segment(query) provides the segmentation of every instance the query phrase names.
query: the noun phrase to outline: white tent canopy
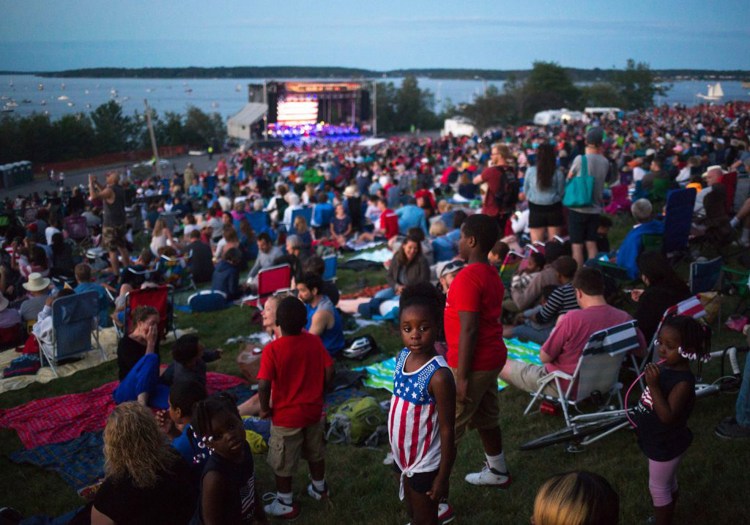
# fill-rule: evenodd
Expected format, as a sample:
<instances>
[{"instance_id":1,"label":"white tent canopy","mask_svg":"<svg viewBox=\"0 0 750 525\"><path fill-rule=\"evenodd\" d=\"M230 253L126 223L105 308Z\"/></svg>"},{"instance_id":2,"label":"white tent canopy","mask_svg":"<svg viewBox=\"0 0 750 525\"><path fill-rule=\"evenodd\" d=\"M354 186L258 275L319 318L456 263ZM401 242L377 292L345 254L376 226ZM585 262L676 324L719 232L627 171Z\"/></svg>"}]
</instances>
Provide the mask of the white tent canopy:
<instances>
[{"instance_id":1,"label":"white tent canopy","mask_svg":"<svg viewBox=\"0 0 750 525\"><path fill-rule=\"evenodd\" d=\"M251 126L261 119L268 112L268 105L263 103L247 103L240 112L229 118L227 126L228 135L233 138L249 140L251 138L250 134Z\"/></svg>"},{"instance_id":2,"label":"white tent canopy","mask_svg":"<svg viewBox=\"0 0 750 525\"><path fill-rule=\"evenodd\" d=\"M359 145L363 147L373 147L385 142L385 139L381 138L371 137L373 138L368 138L363 140L359 142Z\"/></svg>"}]
</instances>

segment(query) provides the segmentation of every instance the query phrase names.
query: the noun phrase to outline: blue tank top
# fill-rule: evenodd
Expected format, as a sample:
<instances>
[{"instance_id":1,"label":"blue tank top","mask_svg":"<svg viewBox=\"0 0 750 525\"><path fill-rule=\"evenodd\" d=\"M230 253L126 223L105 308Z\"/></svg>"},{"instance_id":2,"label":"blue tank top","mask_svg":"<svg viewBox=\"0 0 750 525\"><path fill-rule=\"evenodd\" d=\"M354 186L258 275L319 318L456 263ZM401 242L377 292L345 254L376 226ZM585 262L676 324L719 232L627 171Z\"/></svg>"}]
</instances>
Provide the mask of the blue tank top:
<instances>
[{"instance_id":1,"label":"blue tank top","mask_svg":"<svg viewBox=\"0 0 750 525\"><path fill-rule=\"evenodd\" d=\"M314 314L319 310L328 310L332 312L334 319L334 323L332 327L325 330L321 336L320 336L324 346L331 356L336 355L344 346L344 341L343 326L341 317L331 301L327 296L322 296L321 300L315 308L308 304L306 305L307 309L307 321L306 330L310 328Z\"/></svg>"}]
</instances>

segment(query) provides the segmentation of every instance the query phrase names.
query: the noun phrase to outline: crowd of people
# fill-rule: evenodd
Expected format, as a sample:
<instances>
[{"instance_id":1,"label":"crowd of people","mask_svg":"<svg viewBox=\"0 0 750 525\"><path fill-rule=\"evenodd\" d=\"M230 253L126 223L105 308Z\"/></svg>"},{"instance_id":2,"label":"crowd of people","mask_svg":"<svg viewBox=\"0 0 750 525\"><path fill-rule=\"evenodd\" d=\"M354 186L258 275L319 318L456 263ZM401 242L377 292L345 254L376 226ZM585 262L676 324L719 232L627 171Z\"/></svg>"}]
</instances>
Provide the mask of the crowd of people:
<instances>
[{"instance_id":1,"label":"crowd of people","mask_svg":"<svg viewBox=\"0 0 750 525\"><path fill-rule=\"evenodd\" d=\"M119 386L114 395L118 406L104 430L108 474L91 510L91 523L148 523L169 514L175 523L267 522L267 515L295 519L300 511L292 496L292 480L300 457L309 461L311 480L306 493L319 502L331 496L325 477L323 395L332 379L334 360L346 345L336 283L324 280L324 255L355 252L383 242L394 252L383 273L384 287L357 310L363 318L393 313L405 346L398 354L388 425L394 468L412 523L447 523L454 515L446 496L457 447L468 429L477 429L485 455L485 467L465 477L468 484L506 488L512 483L499 421L498 375L515 388L535 392L540 378L555 370L572 374L592 333L635 318L642 352L655 336L662 363L646 368L647 387L637 407L638 441L649 462L649 484L657 524L672 523L677 467L692 439L687 423L694 399L690 362L702 359L709 348L692 319L675 317L656 333L664 310L691 295L662 253L642 249L642 236L663 233L662 211L667 189L696 188L693 237L750 246L750 197L734 198L737 176L750 174L750 104L730 103L721 106L663 107L588 123L494 129L482 137L396 138L366 149L355 143L313 143L269 149L242 148L221 158L212 172L196 173L192 165L166 179L134 180L112 171L103 185L90 176L88 186L4 200L0 284L0 331L23 336L28 322L38 338L49 338L51 305L59 297L94 291L100 296L99 326L129 326L118 345ZM255 374L260 394L238 407L227 396L206 397L206 363L222 354L205 350L196 336L183 336L174 343L169 373L159 374L159 311L139 306L126 321L125 304L130 291L154 285L203 286L222 293L229 305L257 291L259 272L280 264L290 265L294 295L270 298L263 313L263 325L273 339L262 351ZM570 473L553 477L539 490L533 518L536 525L561 523L552 507L578 505L581 519L564 523L617 523L617 496L606 481L592 473ZM264 506L257 497L252 453L245 442L241 415L254 414L271 421L268 461L276 476L276 493ZM608 282L596 263L603 255L645 286L630 293L633 315L609 303ZM715 431L723 437L750 438L749 373L747 369L735 417L722 422ZM623 193L636 224L619 247L609 246L607 213ZM539 343L541 366L508 360L503 335ZM499 272L510 253L527 253L522 267L505 284ZM143 440L139 461L128 461L123 441ZM174 439L173 450L162 446L159 427ZM590 179L583 200L575 188L584 179ZM157 420L143 406L169 411ZM191 469L194 483L186 483L179 469ZM85 223L85 235L74 232L73 223ZM26 352L34 353L34 338L27 339ZM580 491L590 491L590 498L581 504ZM180 457L191 460L177 469Z\"/></svg>"}]
</instances>

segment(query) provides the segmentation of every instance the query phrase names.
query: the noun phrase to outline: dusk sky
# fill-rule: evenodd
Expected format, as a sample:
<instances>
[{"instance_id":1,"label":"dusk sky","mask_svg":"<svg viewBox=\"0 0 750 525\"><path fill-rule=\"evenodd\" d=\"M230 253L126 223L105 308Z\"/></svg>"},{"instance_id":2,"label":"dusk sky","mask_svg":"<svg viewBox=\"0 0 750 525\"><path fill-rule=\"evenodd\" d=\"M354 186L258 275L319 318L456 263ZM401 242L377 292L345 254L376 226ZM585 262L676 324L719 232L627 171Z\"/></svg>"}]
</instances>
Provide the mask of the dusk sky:
<instances>
[{"instance_id":1,"label":"dusk sky","mask_svg":"<svg viewBox=\"0 0 750 525\"><path fill-rule=\"evenodd\" d=\"M649 63L652 68L750 69L750 0L517 1L454 1L431 0L323 1L288 0L284 2L213 0L194 1L134 0L107 3L100 0L0 0L0 70L43 71L96 67L153 67L282 65L359 67L377 70L438 67L455 68L528 69L535 60L555 61L567 67L622 68L629 57Z\"/></svg>"}]
</instances>

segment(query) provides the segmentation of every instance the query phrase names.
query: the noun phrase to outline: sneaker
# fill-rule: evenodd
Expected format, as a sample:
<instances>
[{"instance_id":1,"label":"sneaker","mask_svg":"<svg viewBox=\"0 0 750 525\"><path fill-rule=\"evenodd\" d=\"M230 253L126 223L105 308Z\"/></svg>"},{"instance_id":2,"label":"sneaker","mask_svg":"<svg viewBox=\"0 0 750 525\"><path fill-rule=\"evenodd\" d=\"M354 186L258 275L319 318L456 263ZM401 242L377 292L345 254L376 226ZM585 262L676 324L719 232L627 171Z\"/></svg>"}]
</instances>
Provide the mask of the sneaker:
<instances>
[{"instance_id":1,"label":"sneaker","mask_svg":"<svg viewBox=\"0 0 750 525\"><path fill-rule=\"evenodd\" d=\"M715 429L715 434L719 437L727 439L750 439L750 427L746 427L740 426L734 418L722 421Z\"/></svg>"},{"instance_id":2,"label":"sneaker","mask_svg":"<svg viewBox=\"0 0 750 525\"><path fill-rule=\"evenodd\" d=\"M382 462L385 465L392 465L394 462L392 452L388 452Z\"/></svg>"},{"instance_id":3,"label":"sneaker","mask_svg":"<svg viewBox=\"0 0 750 525\"><path fill-rule=\"evenodd\" d=\"M307 489L308 495L314 499L320 501L326 499L330 497L330 491L326 481L325 485L325 489L321 492L316 489L313 483L308 484Z\"/></svg>"},{"instance_id":4,"label":"sneaker","mask_svg":"<svg viewBox=\"0 0 750 525\"><path fill-rule=\"evenodd\" d=\"M300 512L299 506L295 505L293 502L285 503L280 500L275 493L268 493L263 497L263 501L270 501L269 504L264 505L264 510L266 514L272 516L287 520L291 520L295 519L299 516Z\"/></svg>"},{"instance_id":5,"label":"sneaker","mask_svg":"<svg viewBox=\"0 0 750 525\"><path fill-rule=\"evenodd\" d=\"M511 477L509 473L502 473L485 464L481 472L477 473L473 473L466 475L465 479L468 483L481 486L493 486L503 488L508 487L511 483Z\"/></svg>"},{"instance_id":6,"label":"sneaker","mask_svg":"<svg viewBox=\"0 0 750 525\"><path fill-rule=\"evenodd\" d=\"M438 520L441 525L444 525L453 521L454 521L455 517L452 508L449 504L445 502L440 502L438 508Z\"/></svg>"}]
</instances>

